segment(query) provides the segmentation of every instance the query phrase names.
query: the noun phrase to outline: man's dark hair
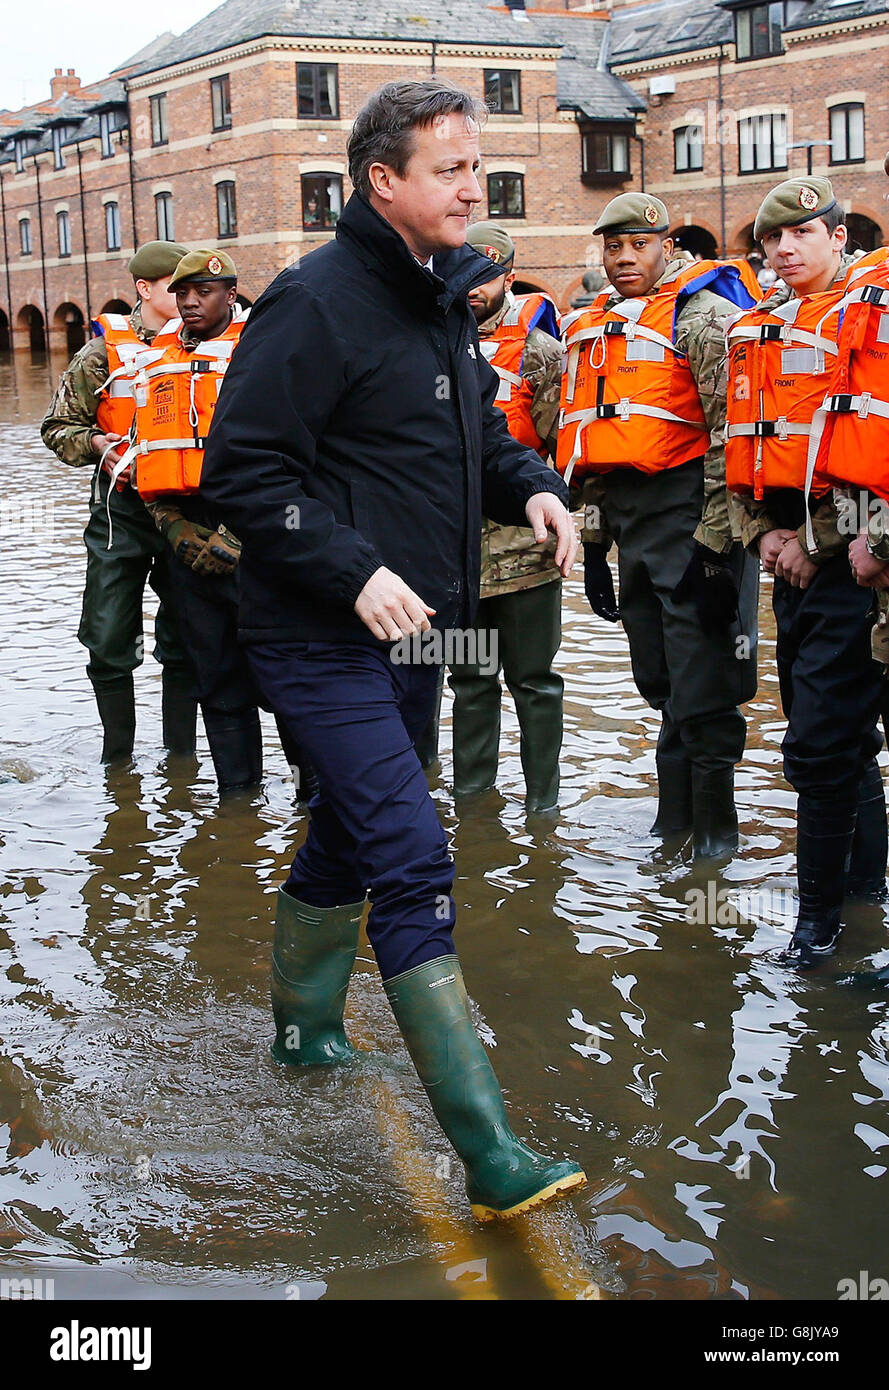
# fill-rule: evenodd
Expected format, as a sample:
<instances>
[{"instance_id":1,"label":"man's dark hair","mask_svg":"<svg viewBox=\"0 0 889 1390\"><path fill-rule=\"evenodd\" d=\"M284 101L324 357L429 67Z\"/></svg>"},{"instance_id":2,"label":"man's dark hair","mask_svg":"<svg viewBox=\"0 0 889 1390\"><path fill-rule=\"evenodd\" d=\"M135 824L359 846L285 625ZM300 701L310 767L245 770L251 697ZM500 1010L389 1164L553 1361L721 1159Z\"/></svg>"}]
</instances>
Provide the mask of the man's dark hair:
<instances>
[{"instance_id":1,"label":"man's dark hair","mask_svg":"<svg viewBox=\"0 0 889 1390\"><path fill-rule=\"evenodd\" d=\"M402 178L415 147L414 131L432 125L438 117L454 114L481 124L487 113L486 107L469 93L434 80L400 81L387 83L371 96L357 116L348 141L349 174L356 191L367 199L371 191L368 173L374 163L386 164Z\"/></svg>"},{"instance_id":2,"label":"man's dark hair","mask_svg":"<svg viewBox=\"0 0 889 1390\"><path fill-rule=\"evenodd\" d=\"M832 234L840 225L845 225L846 219L845 209L837 202L834 206L821 215L820 219L825 223L829 234Z\"/></svg>"}]
</instances>

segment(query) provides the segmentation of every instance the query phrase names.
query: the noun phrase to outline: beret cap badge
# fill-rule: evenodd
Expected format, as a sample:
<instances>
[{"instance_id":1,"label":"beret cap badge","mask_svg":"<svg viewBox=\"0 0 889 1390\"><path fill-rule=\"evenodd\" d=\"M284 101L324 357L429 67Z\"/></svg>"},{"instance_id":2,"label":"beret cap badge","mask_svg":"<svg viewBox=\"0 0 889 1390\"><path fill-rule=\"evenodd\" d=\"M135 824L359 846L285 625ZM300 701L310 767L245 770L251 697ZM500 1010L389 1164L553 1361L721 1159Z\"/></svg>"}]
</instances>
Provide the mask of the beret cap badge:
<instances>
[{"instance_id":1,"label":"beret cap badge","mask_svg":"<svg viewBox=\"0 0 889 1390\"><path fill-rule=\"evenodd\" d=\"M808 211L812 211L818 206L819 198L817 191L813 188L803 184L799 191L798 200L801 207Z\"/></svg>"},{"instance_id":2,"label":"beret cap badge","mask_svg":"<svg viewBox=\"0 0 889 1390\"><path fill-rule=\"evenodd\" d=\"M650 203L644 208L643 215L646 221L647 222L652 225L656 224L658 220L658 210Z\"/></svg>"},{"instance_id":3,"label":"beret cap badge","mask_svg":"<svg viewBox=\"0 0 889 1390\"><path fill-rule=\"evenodd\" d=\"M207 267L210 272L215 275L219 274L223 267L220 259L214 255L207 261Z\"/></svg>"}]
</instances>

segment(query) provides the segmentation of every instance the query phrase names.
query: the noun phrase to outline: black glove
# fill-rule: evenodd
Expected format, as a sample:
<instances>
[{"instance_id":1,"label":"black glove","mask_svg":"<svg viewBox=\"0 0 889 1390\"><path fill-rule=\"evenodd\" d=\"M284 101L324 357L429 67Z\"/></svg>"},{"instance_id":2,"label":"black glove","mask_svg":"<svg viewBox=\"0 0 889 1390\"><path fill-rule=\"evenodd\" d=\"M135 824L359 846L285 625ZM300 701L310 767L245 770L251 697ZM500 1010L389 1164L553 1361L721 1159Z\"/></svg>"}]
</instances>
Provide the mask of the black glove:
<instances>
[{"instance_id":1,"label":"black glove","mask_svg":"<svg viewBox=\"0 0 889 1390\"><path fill-rule=\"evenodd\" d=\"M584 590L593 612L609 622L618 622L619 614L612 575L607 559L607 546L601 543L584 542Z\"/></svg>"},{"instance_id":2,"label":"black glove","mask_svg":"<svg viewBox=\"0 0 889 1390\"><path fill-rule=\"evenodd\" d=\"M702 630L709 636L725 633L738 617L738 588L730 567L729 554L720 554L696 541L694 551L684 573L672 592L675 601L690 599L694 602Z\"/></svg>"}]
</instances>

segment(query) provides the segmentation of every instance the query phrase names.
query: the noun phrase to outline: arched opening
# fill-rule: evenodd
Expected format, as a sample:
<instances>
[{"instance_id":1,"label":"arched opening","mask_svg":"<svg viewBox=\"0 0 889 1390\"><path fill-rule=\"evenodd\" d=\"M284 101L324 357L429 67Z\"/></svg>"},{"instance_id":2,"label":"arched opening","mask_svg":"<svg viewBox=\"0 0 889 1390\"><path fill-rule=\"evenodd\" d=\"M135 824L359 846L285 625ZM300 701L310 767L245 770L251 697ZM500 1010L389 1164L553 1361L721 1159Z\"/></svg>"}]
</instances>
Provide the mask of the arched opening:
<instances>
[{"instance_id":1,"label":"arched opening","mask_svg":"<svg viewBox=\"0 0 889 1390\"><path fill-rule=\"evenodd\" d=\"M132 312L132 306L122 299L118 298L112 298L105 302L100 309L99 313L110 313L128 315Z\"/></svg>"},{"instance_id":2,"label":"arched opening","mask_svg":"<svg viewBox=\"0 0 889 1390\"><path fill-rule=\"evenodd\" d=\"M86 341L86 333L84 315L81 309L72 302L63 302L57 309L53 317L53 327L54 339L61 345L63 341L68 357L73 356Z\"/></svg>"},{"instance_id":3,"label":"arched opening","mask_svg":"<svg viewBox=\"0 0 889 1390\"><path fill-rule=\"evenodd\" d=\"M252 308L253 305L253 301L243 293L239 292L236 297L236 302L241 308L246 309Z\"/></svg>"},{"instance_id":4,"label":"arched opening","mask_svg":"<svg viewBox=\"0 0 889 1390\"><path fill-rule=\"evenodd\" d=\"M10 329L8 315L0 308L0 352L5 353L10 351Z\"/></svg>"},{"instance_id":5,"label":"arched opening","mask_svg":"<svg viewBox=\"0 0 889 1390\"><path fill-rule=\"evenodd\" d=\"M717 254L717 242L712 233L699 225L683 225L671 231L670 235L678 248L687 252L697 259L714 259Z\"/></svg>"},{"instance_id":6,"label":"arched opening","mask_svg":"<svg viewBox=\"0 0 889 1390\"><path fill-rule=\"evenodd\" d=\"M753 235L754 223L749 221L735 235L732 243L729 248L729 255L746 255L758 247Z\"/></svg>"},{"instance_id":7,"label":"arched opening","mask_svg":"<svg viewBox=\"0 0 889 1390\"><path fill-rule=\"evenodd\" d=\"M31 354L45 353L46 349L46 335L43 315L37 307L29 304L21 309L17 317L17 329L20 334L28 337Z\"/></svg>"},{"instance_id":8,"label":"arched opening","mask_svg":"<svg viewBox=\"0 0 889 1390\"><path fill-rule=\"evenodd\" d=\"M883 241L882 231L878 224L866 215L855 213L849 213L846 217L846 223L848 230L848 237L847 250L852 251L862 251L867 253L876 249Z\"/></svg>"}]
</instances>

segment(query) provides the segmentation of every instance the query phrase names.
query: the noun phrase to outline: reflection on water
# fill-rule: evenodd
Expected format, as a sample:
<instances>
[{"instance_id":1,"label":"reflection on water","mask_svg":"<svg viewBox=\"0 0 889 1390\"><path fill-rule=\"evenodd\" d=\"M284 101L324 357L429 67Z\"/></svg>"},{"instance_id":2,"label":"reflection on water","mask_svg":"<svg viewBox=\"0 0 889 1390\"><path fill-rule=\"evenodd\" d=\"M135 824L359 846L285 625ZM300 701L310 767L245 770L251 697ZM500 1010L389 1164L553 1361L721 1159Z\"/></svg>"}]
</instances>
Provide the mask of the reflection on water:
<instances>
[{"instance_id":1,"label":"reflection on water","mask_svg":"<svg viewBox=\"0 0 889 1390\"><path fill-rule=\"evenodd\" d=\"M36 430L52 385L47 366L0 364L0 446L6 583L0 652L4 715L0 786L3 858L0 950L0 1272L54 1275L57 1295L126 1296L153 1284L181 1296L396 1297L836 1298L838 1280L866 1271L887 1278L886 1162L889 1155L889 989L850 990L845 976L889 961L884 910L852 908L840 954L811 977L790 974L777 963L793 887L793 795L782 781L773 631L764 606L761 682L739 785L744 854L717 874L652 841L655 718L633 690L624 635L589 614L576 580L567 585L565 636L566 723L562 810L557 822L524 821L516 719L506 710L500 787L456 811L449 794L449 723L444 719L442 773L431 786L457 855L458 943L482 1030L522 1131L532 1142L583 1161L591 1186L570 1205L507 1228L477 1230L469 1218L456 1163L436 1127L402 1048L366 944L350 996L351 1032L365 1052L352 1069L291 1075L270 1062L267 977L275 887L303 830L271 724L264 794L218 811L206 745L196 762L167 760L160 749L159 668L150 660L137 676L137 760L133 769L105 774L78 626L88 479L45 452Z\"/></svg>"}]
</instances>

